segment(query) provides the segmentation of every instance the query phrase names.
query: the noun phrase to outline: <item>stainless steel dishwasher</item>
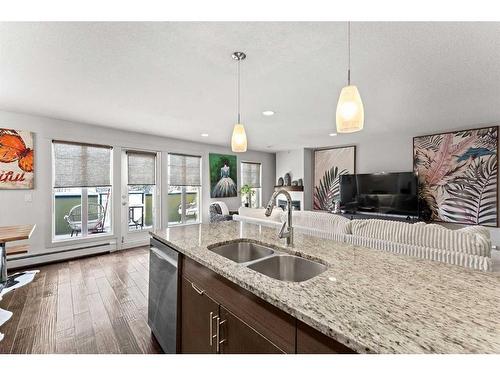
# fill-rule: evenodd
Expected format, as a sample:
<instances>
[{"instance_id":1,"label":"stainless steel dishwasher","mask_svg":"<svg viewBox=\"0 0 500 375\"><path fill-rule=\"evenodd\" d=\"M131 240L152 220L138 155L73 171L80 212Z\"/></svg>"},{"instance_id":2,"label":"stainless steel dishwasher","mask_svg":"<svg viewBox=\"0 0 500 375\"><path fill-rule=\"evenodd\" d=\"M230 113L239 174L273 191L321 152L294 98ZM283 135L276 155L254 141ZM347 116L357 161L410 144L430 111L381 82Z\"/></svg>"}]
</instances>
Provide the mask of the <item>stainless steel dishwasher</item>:
<instances>
[{"instance_id":1,"label":"stainless steel dishwasher","mask_svg":"<svg viewBox=\"0 0 500 375\"><path fill-rule=\"evenodd\" d=\"M176 353L177 331L177 308L178 286L178 252L168 246L157 240L152 238L150 244L149 292L148 303L148 323L154 335L165 353Z\"/></svg>"}]
</instances>

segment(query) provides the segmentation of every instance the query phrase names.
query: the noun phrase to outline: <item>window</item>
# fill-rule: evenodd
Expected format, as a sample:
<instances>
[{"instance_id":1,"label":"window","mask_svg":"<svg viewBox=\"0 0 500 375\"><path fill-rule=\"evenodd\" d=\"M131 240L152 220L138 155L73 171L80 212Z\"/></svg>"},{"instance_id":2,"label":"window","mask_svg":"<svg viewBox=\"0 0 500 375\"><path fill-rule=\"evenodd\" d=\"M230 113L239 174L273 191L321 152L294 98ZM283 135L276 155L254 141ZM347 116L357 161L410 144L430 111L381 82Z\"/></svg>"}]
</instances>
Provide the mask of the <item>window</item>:
<instances>
[{"instance_id":1,"label":"window","mask_svg":"<svg viewBox=\"0 0 500 375\"><path fill-rule=\"evenodd\" d=\"M155 200L156 184L156 154L136 151L127 151L128 198L128 231L134 231L152 228L155 223L155 208L156 204Z\"/></svg>"},{"instance_id":2,"label":"window","mask_svg":"<svg viewBox=\"0 0 500 375\"><path fill-rule=\"evenodd\" d=\"M201 201L201 157L177 154L168 154L168 175L169 187L167 204L168 206L168 224L173 225L180 224L197 223L201 221L200 213Z\"/></svg>"},{"instance_id":3,"label":"window","mask_svg":"<svg viewBox=\"0 0 500 375\"><path fill-rule=\"evenodd\" d=\"M251 189L251 195L249 198L248 194L242 194L242 204L251 207L261 207L261 164L253 162L241 162L241 186L248 185Z\"/></svg>"},{"instance_id":4,"label":"window","mask_svg":"<svg viewBox=\"0 0 500 375\"><path fill-rule=\"evenodd\" d=\"M54 240L61 240L83 238L111 232L111 154L112 148L108 146L93 145L60 141L53 141L53 206L52 231Z\"/></svg>"}]
</instances>

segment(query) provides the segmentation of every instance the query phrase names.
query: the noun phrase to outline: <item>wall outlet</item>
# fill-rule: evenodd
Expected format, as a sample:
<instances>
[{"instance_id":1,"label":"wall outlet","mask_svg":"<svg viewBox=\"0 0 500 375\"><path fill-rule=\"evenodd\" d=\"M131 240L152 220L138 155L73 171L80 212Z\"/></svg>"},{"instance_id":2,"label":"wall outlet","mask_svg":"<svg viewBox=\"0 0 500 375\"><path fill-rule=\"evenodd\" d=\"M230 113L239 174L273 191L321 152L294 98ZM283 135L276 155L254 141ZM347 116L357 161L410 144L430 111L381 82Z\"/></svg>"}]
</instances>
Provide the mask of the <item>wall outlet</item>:
<instances>
[{"instance_id":1,"label":"wall outlet","mask_svg":"<svg viewBox=\"0 0 500 375\"><path fill-rule=\"evenodd\" d=\"M32 202L32 194L30 193L26 193L24 196L25 203L26 202Z\"/></svg>"}]
</instances>

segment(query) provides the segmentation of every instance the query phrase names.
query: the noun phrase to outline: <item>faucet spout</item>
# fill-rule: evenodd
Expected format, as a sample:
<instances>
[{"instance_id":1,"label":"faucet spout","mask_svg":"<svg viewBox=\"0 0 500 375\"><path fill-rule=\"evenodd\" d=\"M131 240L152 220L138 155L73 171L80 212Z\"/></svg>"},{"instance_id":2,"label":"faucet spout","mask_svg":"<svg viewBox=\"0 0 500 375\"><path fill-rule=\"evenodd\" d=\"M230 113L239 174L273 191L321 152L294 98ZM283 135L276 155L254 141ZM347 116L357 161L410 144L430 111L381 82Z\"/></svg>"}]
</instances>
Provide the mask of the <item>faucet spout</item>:
<instances>
[{"instance_id":1,"label":"faucet spout","mask_svg":"<svg viewBox=\"0 0 500 375\"><path fill-rule=\"evenodd\" d=\"M292 215L292 200L289 192L284 189L281 189L274 192L269 201L266 208L265 214L268 218L270 216L275 205L275 201L278 195L282 194L286 197L287 203L287 221L283 225L280 230L278 236L280 238L286 238L288 246L293 246L293 238Z\"/></svg>"},{"instance_id":2,"label":"faucet spout","mask_svg":"<svg viewBox=\"0 0 500 375\"><path fill-rule=\"evenodd\" d=\"M279 193L279 191L275 191L277 192L274 192L267 205L265 213L265 216L268 217L270 216L272 212L275 205L275 200L277 196Z\"/></svg>"}]
</instances>

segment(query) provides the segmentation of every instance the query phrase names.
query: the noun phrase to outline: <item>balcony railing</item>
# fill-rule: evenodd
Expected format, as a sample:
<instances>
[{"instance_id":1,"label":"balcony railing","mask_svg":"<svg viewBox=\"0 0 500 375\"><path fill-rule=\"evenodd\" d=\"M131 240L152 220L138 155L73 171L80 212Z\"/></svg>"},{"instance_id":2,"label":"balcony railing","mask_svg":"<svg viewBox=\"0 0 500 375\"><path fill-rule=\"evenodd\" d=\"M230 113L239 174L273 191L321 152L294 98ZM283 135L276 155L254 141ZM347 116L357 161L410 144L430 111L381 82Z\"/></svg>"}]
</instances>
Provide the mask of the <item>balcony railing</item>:
<instances>
[{"instance_id":1,"label":"balcony railing","mask_svg":"<svg viewBox=\"0 0 500 375\"><path fill-rule=\"evenodd\" d=\"M55 229L54 234L59 239L72 237L72 230L65 218L69 213L73 207L81 204L81 194L55 193L54 219ZM143 210L134 210L134 221L129 220L128 226L130 230L141 229L153 226L153 194L140 192L130 191L129 198L130 205L143 205ZM168 219L169 223L181 223L181 212L179 208L181 203L181 194L176 192L172 192L167 195ZM188 192L186 195L186 214L187 222L198 220L199 211L198 202L198 193ZM88 202L105 206L108 195L107 193L88 194ZM111 215L112 209L108 204L103 232L111 232ZM142 228L134 223L136 222L143 223ZM93 220L90 216L88 220ZM82 235L79 232L78 236Z\"/></svg>"}]
</instances>

